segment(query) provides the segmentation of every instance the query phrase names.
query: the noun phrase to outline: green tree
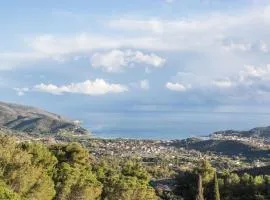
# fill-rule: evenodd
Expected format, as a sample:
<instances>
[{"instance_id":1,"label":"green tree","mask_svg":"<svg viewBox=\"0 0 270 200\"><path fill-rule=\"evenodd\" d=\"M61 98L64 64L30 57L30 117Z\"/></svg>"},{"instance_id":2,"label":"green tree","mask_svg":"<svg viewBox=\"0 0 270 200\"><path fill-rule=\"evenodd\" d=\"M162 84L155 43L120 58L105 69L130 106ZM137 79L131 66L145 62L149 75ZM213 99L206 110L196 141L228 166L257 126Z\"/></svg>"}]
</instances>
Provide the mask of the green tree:
<instances>
[{"instance_id":1,"label":"green tree","mask_svg":"<svg viewBox=\"0 0 270 200\"><path fill-rule=\"evenodd\" d=\"M22 196L21 198L20 195L11 190L3 181L0 181L0 200L23 200Z\"/></svg>"},{"instance_id":2,"label":"green tree","mask_svg":"<svg viewBox=\"0 0 270 200\"><path fill-rule=\"evenodd\" d=\"M3 177L3 181L10 189L12 191L17 194L22 198L40 200L50 200L55 196L54 184L49 173L48 172L45 165L42 165L38 162L36 162L36 157L30 152L28 148L24 148L22 145L17 143L15 139L7 136L1 135L0 138L0 169L1 177ZM43 158L44 160L49 159L55 160L54 156L50 153L48 149L42 147L42 151L47 152L44 154L52 156L50 157L52 158L46 157ZM34 146L30 148L35 151L36 147ZM52 165L56 164L54 161Z\"/></svg>"},{"instance_id":3,"label":"green tree","mask_svg":"<svg viewBox=\"0 0 270 200\"><path fill-rule=\"evenodd\" d=\"M117 166L113 163L104 162L104 160L97 166L95 168L98 178L103 184L103 188L102 192L101 199L106 200L155 200L157 199L155 192L149 185L150 177L146 170L142 166L139 161L138 161L132 159L120 164L119 162Z\"/></svg>"},{"instance_id":4,"label":"green tree","mask_svg":"<svg viewBox=\"0 0 270 200\"><path fill-rule=\"evenodd\" d=\"M195 169L195 173L200 174L202 178L203 185L205 185L211 183L214 177L215 169L216 168L213 168L209 162L209 161L206 160L202 160L199 165L200 166Z\"/></svg>"},{"instance_id":5,"label":"green tree","mask_svg":"<svg viewBox=\"0 0 270 200\"><path fill-rule=\"evenodd\" d=\"M57 192L55 199L58 200L74 199L91 200L99 199L101 192L101 183L97 179L91 168L90 156L87 150L78 143L70 143L66 145L58 145L51 147L52 152L54 153L58 160L58 163L54 173L54 179L55 185Z\"/></svg>"}]
</instances>

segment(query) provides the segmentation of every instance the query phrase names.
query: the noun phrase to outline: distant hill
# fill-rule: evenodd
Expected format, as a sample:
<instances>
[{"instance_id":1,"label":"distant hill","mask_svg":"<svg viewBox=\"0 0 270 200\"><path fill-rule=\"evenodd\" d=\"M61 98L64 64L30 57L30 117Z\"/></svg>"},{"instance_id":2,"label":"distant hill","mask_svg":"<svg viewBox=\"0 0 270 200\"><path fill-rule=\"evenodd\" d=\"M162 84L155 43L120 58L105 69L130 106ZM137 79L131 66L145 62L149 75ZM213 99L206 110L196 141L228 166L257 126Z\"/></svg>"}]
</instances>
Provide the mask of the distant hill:
<instances>
[{"instance_id":1,"label":"distant hill","mask_svg":"<svg viewBox=\"0 0 270 200\"><path fill-rule=\"evenodd\" d=\"M268 127L260 127L254 128L248 131L244 131L230 130L220 131L212 133L211 135L215 135L220 134L226 136L233 136L233 135L241 137L257 137L266 138L270 139L270 126L266 126Z\"/></svg>"},{"instance_id":2,"label":"distant hill","mask_svg":"<svg viewBox=\"0 0 270 200\"><path fill-rule=\"evenodd\" d=\"M36 108L15 104L0 102L0 126L14 130L19 131L25 132L33 134L50 134L57 133L60 131L68 131L75 134L88 134L88 131L72 121L66 119L61 116L52 113Z\"/></svg>"},{"instance_id":3,"label":"distant hill","mask_svg":"<svg viewBox=\"0 0 270 200\"><path fill-rule=\"evenodd\" d=\"M254 175L258 176L256 175L270 175L270 165L261 167L254 168L244 169L236 171L236 173L241 174L247 173L254 176Z\"/></svg>"},{"instance_id":4,"label":"distant hill","mask_svg":"<svg viewBox=\"0 0 270 200\"><path fill-rule=\"evenodd\" d=\"M247 144L240 141L226 140L202 140L190 138L189 139L176 142L172 143L173 146L178 147L184 147L190 149L192 149L204 152L210 151L211 152L221 153L225 155L233 156L238 155L242 155L246 157L252 158L261 157L269 157L270 153L270 150L265 150L253 147Z\"/></svg>"}]
</instances>

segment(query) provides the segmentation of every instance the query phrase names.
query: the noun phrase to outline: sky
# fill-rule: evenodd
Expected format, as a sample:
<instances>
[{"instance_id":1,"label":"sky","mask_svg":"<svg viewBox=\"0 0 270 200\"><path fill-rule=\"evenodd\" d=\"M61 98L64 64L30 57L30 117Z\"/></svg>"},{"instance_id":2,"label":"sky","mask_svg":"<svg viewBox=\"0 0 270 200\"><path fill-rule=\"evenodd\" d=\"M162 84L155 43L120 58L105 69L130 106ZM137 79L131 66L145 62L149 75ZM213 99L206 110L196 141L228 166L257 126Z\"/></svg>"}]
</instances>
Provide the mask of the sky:
<instances>
[{"instance_id":1,"label":"sky","mask_svg":"<svg viewBox=\"0 0 270 200\"><path fill-rule=\"evenodd\" d=\"M205 112L270 112L270 1L258 0L141 0L132 1L116 0L112 1L104 0L57 0L38 1L30 0L11 0L0 2L0 83L1 101L31 105L62 114L79 116L80 112L92 112L96 111L109 112L163 111L170 112L178 111Z\"/></svg>"}]
</instances>

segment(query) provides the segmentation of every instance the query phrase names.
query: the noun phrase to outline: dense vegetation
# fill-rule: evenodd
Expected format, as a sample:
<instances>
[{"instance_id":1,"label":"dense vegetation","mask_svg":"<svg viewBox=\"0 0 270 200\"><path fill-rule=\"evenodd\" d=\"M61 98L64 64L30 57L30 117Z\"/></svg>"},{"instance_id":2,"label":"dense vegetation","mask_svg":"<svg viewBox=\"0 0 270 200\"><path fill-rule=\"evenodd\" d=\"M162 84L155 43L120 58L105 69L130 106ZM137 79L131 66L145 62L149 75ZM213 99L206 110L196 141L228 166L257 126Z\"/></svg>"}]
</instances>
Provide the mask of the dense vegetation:
<instances>
[{"instance_id":1,"label":"dense vegetation","mask_svg":"<svg viewBox=\"0 0 270 200\"><path fill-rule=\"evenodd\" d=\"M209 162L203 160L199 166L194 169L186 171L179 171L177 176L174 179L173 187L168 190L161 190L157 187L153 188L158 180L149 182L151 179L167 171L162 164L159 168L152 168L148 166L142 165L142 162L134 158L127 158L101 157L97 159L90 155L87 150L78 143L68 143L49 145L46 146L42 144L34 142L20 143L10 136L0 135L0 199L9 200L100 200L153 200L157 199L172 200L201 200L205 199L210 200L259 200L270 199L270 176L266 175L250 175L245 172L230 172L225 170L221 173L211 166Z\"/></svg>"},{"instance_id":2,"label":"dense vegetation","mask_svg":"<svg viewBox=\"0 0 270 200\"><path fill-rule=\"evenodd\" d=\"M270 176L264 175L252 176L246 173L239 175L236 173L231 173L225 170L221 173L217 174L216 170L207 161L203 161L201 165L197 168L190 172L186 172L181 174L178 178L178 185L174 192L186 200L192 200L196 199L201 200L203 199L216 200L270 200Z\"/></svg>"},{"instance_id":3,"label":"dense vegetation","mask_svg":"<svg viewBox=\"0 0 270 200\"><path fill-rule=\"evenodd\" d=\"M105 162L100 163L95 161L89 154L87 150L77 143L71 143L63 145L55 145L48 147L41 144L33 143L17 143L13 138L6 136L0 136L0 199L21 200L27 199L38 200L49 200L53 199L57 200L76 199L87 200L101 199L116 200L157 199L154 190L148 185L150 176L139 163L135 161L131 161L124 163L120 163L115 167Z\"/></svg>"}]
</instances>

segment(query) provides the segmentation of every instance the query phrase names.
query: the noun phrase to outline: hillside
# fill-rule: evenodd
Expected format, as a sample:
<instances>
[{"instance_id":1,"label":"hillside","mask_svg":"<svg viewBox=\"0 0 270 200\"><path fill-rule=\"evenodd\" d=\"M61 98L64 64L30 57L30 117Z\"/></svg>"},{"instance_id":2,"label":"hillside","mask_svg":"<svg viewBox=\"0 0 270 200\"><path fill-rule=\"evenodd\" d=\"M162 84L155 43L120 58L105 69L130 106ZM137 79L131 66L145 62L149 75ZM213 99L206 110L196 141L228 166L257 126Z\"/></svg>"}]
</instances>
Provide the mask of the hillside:
<instances>
[{"instance_id":1,"label":"hillside","mask_svg":"<svg viewBox=\"0 0 270 200\"><path fill-rule=\"evenodd\" d=\"M270 173L270 165L266 166L260 167L245 169L243 169L236 171L238 174L242 174L247 173L251 175L269 175Z\"/></svg>"},{"instance_id":2,"label":"hillside","mask_svg":"<svg viewBox=\"0 0 270 200\"><path fill-rule=\"evenodd\" d=\"M258 137L263 138L270 139L270 126L266 126L268 127L260 127L254 128L250 130L246 131L228 130L215 132L210 135L217 135L230 136L247 137Z\"/></svg>"},{"instance_id":3,"label":"hillside","mask_svg":"<svg viewBox=\"0 0 270 200\"><path fill-rule=\"evenodd\" d=\"M20 105L8 103L0 102L0 126L14 130L19 131L25 132L33 134L42 134L51 133L51 134L66 130L75 134L87 134L88 132L87 130L79 126L71 120L66 119L61 116L39 109L27 106Z\"/></svg>"},{"instance_id":4,"label":"hillside","mask_svg":"<svg viewBox=\"0 0 270 200\"><path fill-rule=\"evenodd\" d=\"M226 140L201 140L195 139L189 138L191 139L183 140L172 143L173 146L180 147L185 147L185 148L197 150L203 152L207 152L207 151L219 153L230 156L240 155L244 156L248 158L269 157L270 153L270 150L266 150L258 148L253 147L247 144L240 141Z\"/></svg>"}]
</instances>

